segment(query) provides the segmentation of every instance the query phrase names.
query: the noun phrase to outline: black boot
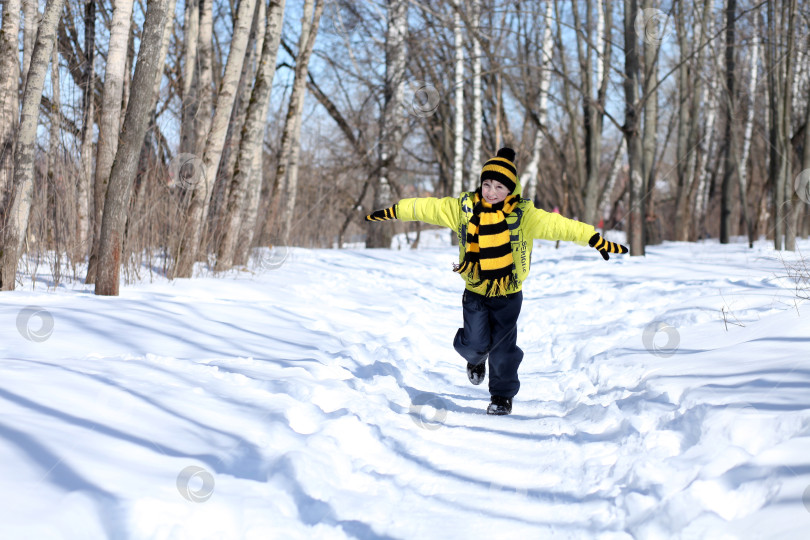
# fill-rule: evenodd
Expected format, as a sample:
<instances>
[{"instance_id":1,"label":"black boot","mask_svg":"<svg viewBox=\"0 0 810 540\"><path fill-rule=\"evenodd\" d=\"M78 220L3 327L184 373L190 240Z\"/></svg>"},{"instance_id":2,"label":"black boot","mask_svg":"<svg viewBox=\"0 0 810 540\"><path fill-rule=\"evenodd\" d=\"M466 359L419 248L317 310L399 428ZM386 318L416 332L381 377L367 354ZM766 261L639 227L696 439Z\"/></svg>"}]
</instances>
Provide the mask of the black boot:
<instances>
[{"instance_id":1,"label":"black boot","mask_svg":"<svg viewBox=\"0 0 810 540\"><path fill-rule=\"evenodd\" d=\"M493 395L491 399L491 402L487 409L487 414L492 415L507 415L511 413L512 407L512 399Z\"/></svg>"},{"instance_id":2,"label":"black boot","mask_svg":"<svg viewBox=\"0 0 810 540\"><path fill-rule=\"evenodd\" d=\"M467 365L467 372L468 378L473 385L480 385L485 378L486 374L486 359L478 365L469 363Z\"/></svg>"}]
</instances>

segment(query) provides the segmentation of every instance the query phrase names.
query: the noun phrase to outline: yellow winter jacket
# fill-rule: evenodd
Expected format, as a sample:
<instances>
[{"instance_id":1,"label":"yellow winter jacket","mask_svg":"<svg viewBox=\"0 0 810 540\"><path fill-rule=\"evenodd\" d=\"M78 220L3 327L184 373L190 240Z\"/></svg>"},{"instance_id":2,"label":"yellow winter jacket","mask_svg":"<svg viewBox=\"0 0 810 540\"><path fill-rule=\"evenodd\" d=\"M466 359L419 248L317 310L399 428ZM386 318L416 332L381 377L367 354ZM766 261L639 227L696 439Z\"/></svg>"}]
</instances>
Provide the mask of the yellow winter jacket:
<instances>
[{"instance_id":1,"label":"yellow winter jacket","mask_svg":"<svg viewBox=\"0 0 810 540\"><path fill-rule=\"evenodd\" d=\"M511 245L515 268L507 295L522 290L522 283L529 273L532 248L534 239L570 241L586 247L589 240L596 232L593 226L536 208L529 199L521 199L516 208L506 218L511 237ZM459 242L459 262L463 261L465 253L467 224L472 215L473 206L472 202L474 193L466 192L457 197L436 198L432 197L402 199L397 204L397 218L404 221L420 221L431 224L447 227L456 232ZM466 283L466 289L484 295L486 285L480 284L476 287L469 275L461 275ZM512 194L521 195L521 185L518 178Z\"/></svg>"}]
</instances>

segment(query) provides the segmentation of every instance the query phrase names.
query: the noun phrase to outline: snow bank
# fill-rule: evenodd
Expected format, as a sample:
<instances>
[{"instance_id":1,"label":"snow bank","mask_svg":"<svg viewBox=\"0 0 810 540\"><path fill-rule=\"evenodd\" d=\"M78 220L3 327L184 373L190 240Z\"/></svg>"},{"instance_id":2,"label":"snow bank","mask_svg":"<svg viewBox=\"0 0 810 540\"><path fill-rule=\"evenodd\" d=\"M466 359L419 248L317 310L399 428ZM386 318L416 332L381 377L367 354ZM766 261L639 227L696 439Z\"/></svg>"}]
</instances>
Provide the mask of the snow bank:
<instances>
[{"instance_id":1,"label":"snow bank","mask_svg":"<svg viewBox=\"0 0 810 540\"><path fill-rule=\"evenodd\" d=\"M49 291L27 279L25 289L0 295L0 520L3 538L130 538L134 539L271 538L605 538L805 538L810 521L810 389L808 304L798 301L779 255L766 244L669 243L650 247L645 257L603 259L588 248L538 241L525 287L518 342L526 354L521 370L522 387L510 417L486 417L487 390L467 383L463 360L452 350L452 337L461 323L461 280L449 269L457 257L446 233L423 231L419 249L365 250L292 250L259 271L235 271L223 276L123 286L120 298L95 297L87 286L69 282Z\"/></svg>"}]
</instances>

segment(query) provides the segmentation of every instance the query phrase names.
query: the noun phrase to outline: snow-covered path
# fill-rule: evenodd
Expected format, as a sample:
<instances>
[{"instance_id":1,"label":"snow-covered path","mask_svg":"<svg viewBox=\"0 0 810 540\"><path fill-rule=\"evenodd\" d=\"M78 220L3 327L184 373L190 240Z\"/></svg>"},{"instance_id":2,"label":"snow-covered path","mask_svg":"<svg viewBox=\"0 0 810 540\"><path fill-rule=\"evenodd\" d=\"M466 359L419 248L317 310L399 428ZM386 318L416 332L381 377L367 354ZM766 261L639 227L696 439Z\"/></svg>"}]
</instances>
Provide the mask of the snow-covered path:
<instances>
[{"instance_id":1,"label":"snow-covered path","mask_svg":"<svg viewBox=\"0 0 810 540\"><path fill-rule=\"evenodd\" d=\"M81 284L44 293L42 285L0 296L0 538L226 538L459 538L805 538L810 521L810 409L810 306L796 299L782 262L768 245L669 244L649 248L647 257L605 260L587 248L538 242L524 294L518 341L526 354L521 369L522 387L510 417L488 417L483 412L489 400L486 385L471 387L451 340L461 322L461 281L450 269L455 249L436 242L418 250L294 250L281 267L269 271L123 287L120 298L99 298Z\"/></svg>"}]
</instances>

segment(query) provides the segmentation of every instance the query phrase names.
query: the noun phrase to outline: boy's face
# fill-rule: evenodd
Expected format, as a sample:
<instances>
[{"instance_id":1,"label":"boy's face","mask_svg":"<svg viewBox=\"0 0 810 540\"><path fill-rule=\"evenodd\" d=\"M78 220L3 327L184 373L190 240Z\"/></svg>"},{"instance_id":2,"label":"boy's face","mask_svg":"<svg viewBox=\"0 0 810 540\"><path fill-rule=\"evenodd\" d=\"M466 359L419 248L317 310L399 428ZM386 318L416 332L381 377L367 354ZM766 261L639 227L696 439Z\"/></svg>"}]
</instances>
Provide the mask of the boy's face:
<instances>
[{"instance_id":1,"label":"boy's face","mask_svg":"<svg viewBox=\"0 0 810 540\"><path fill-rule=\"evenodd\" d=\"M490 204L496 204L506 199L510 192L506 186L496 180L486 179L482 184L482 194L485 201Z\"/></svg>"}]
</instances>

